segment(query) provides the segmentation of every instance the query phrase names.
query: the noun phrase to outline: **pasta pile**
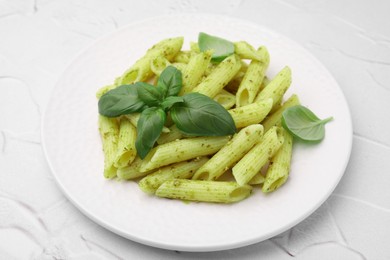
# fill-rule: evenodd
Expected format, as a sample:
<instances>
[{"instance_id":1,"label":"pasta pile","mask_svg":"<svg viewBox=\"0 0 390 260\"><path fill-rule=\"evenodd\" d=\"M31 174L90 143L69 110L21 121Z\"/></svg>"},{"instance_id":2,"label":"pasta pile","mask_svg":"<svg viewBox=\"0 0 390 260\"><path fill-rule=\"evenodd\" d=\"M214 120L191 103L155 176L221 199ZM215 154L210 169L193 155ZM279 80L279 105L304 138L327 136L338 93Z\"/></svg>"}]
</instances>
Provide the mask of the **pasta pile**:
<instances>
[{"instance_id":1,"label":"pasta pile","mask_svg":"<svg viewBox=\"0 0 390 260\"><path fill-rule=\"evenodd\" d=\"M161 197L193 201L228 203L240 201L248 197L255 185L260 185L263 192L267 193L275 190L285 183L289 175L293 138L281 125L282 112L286 109L299 104L298 96L292 95L283 103L283 97L291 83L291 69L286 66L272 79L266 78L266 72L270 62L270 56L265 46L260 46L257 50L244 41L234 43L234 53L219 63L211 62L212 50L201 52L197 43L192 43L189 51L182 49L183 37L164 39L155 45L140 59L111 85L101 88L97 93L98 98L110 90L122 85L141 81L156 82L158 77L167 66L173 66L181 71L183 84L179 96L192 92L197 92L210 97L222 105L231 115L238 131L232 136L206 137L191 137L183 135L169 119L166 123L156 145L143 160L137 154L135 144L139 114L134 113L114 118L99 115L99 130L101 135L105 159L104 166L104 177L109 178L117 178L127 180L142 178L139 182L139 186L144 192Z\"/></svg>"}]
</instances>

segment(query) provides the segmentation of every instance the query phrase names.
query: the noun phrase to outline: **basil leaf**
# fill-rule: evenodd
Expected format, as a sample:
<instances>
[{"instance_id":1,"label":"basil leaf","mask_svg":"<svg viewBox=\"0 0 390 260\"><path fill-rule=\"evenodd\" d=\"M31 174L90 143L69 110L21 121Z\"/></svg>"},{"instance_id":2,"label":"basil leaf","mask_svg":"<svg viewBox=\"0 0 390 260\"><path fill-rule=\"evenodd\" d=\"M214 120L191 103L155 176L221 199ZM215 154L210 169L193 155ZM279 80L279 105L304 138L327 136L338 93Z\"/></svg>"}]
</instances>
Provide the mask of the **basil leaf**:
<instances>
[{"instance_id":1,"label":"basil leaf","mask_svg":"<svg viewBox=\"0 0 390 260\"><path fill-rule=\"evenodd\" d=\"M154 86L147 83L142 82L138 82L134 84L136 84L138 88L137 89L139 98L146 104L149 106L158 106L162 100L163 98L163 93Z\"/></svg>"},{"instance_id":2,"label":"basil leaf","mask_svg":"<svg viewBox=\"0 0 390 260\"><path fill-rule=\"evenodd\" d=\"M184 100L183 97L173 96L169 96L171 97L167 97L161 104L161 107L165 110L169 110L173 105L177 103L181 103L185 101Z\"/></svg>"},{"instance_id":3,"label":"basil leaf","mask_svg":"<svg viewBox=\"0 0 390 260\"><path fill-rule=\"evenodd\" d=\"M164 97L175 96L177 96L181 89L182 85L182 75L181 71L176 68L172 66L167 66L163 71L158 79L157 88L164 93Z\"/></svg>"},{"instance_id":4,"label":"basil leaf","mask_svg":"<svg viewBox=\"0 0 390 260\"><path fill-rule=\"evenodd\" d=\"M299 105L288 108L283 112L282 117L282 126L287 130L294 136L302 140L315 142L320 141L324 138L325 134L325 130L324 125L333 119L333 117L330 117L323 120L319 119L313 112L304 106Z\"/></svg>"},{"instance_id":5,"label":"basil leaf","mask_svg":"<svg viewBox=\"0 0 390 260\"><path fill-rule=\"evenodd\" d=\"M236 130L235 124L230 114L218 103L212 99L200 93L191 93L183 96L184 102L175 104L170 110L172 119L180 131L188 135L207 136L221 136L234 134Z\"/></svg>"},{"instance_id":6,"label":"basil leaf","mask_svg":"<svg viewBox=\"0 0 390 260\"><path fill-rule=\"evenodd\" d=\"M111 117L116 117L121 115L128 114L136 112L141 112L147 105L138 97L137 86L133 85L123 85L111 90L106 93L99 99L98 106L99 113L104 116Z\"/></svg>"},{"instance_id":7,"label":"basil leaf","mask_svg":"<svg viewBox=\"0 0 390 260\"><path fill-rule=\"evenodd\" d=\"M160 108L152 107L144 110L141 114L137 124L137 136L135 145L136 145L137 152L140 158L143 160L152 148L159 137L161 133L166 120L166 113Z\"/></svg>"},{"instance_id":8,"label":"basil leaf","mask_svg":"<svg viewBox=\"0 0 390 260\"><path fill-rule=\"evenodd\" d=\"M234 44L231 42L227 40L201 32L200 32L198 36L198 44L201 51L203 52L207 50L214 50L211 60L215 62L220 62L226 58L234 53Z\"/></svg>"}]
</instances>

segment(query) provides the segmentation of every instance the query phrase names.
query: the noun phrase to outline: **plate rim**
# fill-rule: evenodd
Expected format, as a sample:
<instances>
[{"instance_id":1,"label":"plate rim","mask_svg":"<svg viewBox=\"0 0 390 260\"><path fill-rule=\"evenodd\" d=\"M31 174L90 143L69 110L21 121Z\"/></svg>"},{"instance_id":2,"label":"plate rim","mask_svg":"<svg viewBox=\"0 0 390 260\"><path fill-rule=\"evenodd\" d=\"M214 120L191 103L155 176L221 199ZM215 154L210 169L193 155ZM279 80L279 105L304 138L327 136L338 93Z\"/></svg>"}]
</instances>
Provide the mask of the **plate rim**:
<instances>
[{"instance_id":1,"label":"plate rim","mask_svg":"<svg viewBox=\"0 0 390 260\"><path fill-rule=\"evenodd\" d=\"M348 102L340 85L324 64L305 47L301 44L279 32L275 30L249 20L230 16L210 13L188 13L184 12L179 14L169 14L149 17L144 19L137 20L122 26L115 30L96 39L76 53L76 54L68 63L60 73L50 93L48 101L42 114L40 127L41 131L40 135L42 144L42 149L47 163L57 185L63 194L82 214L90 219L100 226L120 236L135 242L158 248L170 250L175 250L187 252L208 252L219 251L238 248L250 245L264 241L289 229L295 226L311 215L315 211L328 199L335 189L344 175L349 162L352 151L353 141L353 127L351 114ZM185 18L194 17L219 18L226 20L249 24L254 27L260 28L297 44L300 48L304 49L305 53L325 71L332 80L336 83L346 110L348 120L346 124L348 127L349 137L346 141L348 148L343 161L342 172L334 182L333 187L329 188L325 196L308 210L298 218L264 235L238 241L216 245L198 246L174 245L160 241L155 241L123 232L95 215L84 208L77 202L60 181L55 171L46 148L45 127L47 109L51 99L66 71L89 49L101 41L129 28L135 26L155 20L159 20L173 17L187 17Z\"/></svg>"}]
</instances>

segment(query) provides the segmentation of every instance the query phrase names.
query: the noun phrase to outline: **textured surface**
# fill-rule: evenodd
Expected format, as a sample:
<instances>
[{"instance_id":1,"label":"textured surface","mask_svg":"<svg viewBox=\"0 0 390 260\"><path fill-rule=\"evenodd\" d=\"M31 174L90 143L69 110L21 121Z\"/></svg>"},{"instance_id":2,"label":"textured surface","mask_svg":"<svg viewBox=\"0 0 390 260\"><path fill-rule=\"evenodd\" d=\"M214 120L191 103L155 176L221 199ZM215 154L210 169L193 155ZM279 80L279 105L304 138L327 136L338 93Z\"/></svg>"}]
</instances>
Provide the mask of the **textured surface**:
<instances>
[{"instance_id":1,"label":"textured surface","mask_svg":"<svg viewBox=\"0 0 390 260\"><path fill-rule=\"evenodd\" d=\"M390 21L387 15L390 6L387 1L283 1L180 1L176 0L162 1L155 0L132 2L122 0L112 1L49 1L45 0L27 1L0 0L0 7L0 138L0 257L6 259L178 259L184 258L255 259L290 259L293 255L297 259L389 259L390 221L389 169L390 143L388 112L390 108L390 66ZM257 244L239 249L210 253L187 253L162 250L141 245L122 238L100 227L85 217L66 200L53 180L42 152L40 136L40 119L56 81L67 65L77 53L98 38L136 20L157 15L184 12L211 12L249 20L279 32L300 43L314 54L332 73L340 85L350 106L354 125L354 144L350 162L343 179L329 199L319 209L303 222L281 235Z\"/></svg>"}]
</instances>

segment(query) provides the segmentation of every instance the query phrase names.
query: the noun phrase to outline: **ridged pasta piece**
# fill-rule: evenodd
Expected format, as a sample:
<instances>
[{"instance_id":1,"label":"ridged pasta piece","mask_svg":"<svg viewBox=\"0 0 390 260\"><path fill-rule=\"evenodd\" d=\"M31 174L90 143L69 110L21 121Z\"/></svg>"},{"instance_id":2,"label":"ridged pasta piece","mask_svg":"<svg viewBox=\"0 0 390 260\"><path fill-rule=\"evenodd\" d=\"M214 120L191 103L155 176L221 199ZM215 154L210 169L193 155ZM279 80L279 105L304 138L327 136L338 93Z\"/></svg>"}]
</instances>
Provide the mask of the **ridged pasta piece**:
<instances>
[{"instance_id":1,"label":"ridged pasta piece","mask_svg":"<svg viewBox=\"0 0 390 260\"><path fill-rule=\"evenodd\" d=\"M221 91L236 74L240 70L241 66L241 62L239 58L235 55L231 55L223 60L203 81L192 90L192 92L197 92L213 98Z\"/></svg>"},{"instance_id":2,"label":"ridged pasta piece","mask_svg":"<svg viewBox=\"0 0 390 260\"><path fill-rule=\"evenodd\" d=\"M257 173L248 183L250 185L258 185L264 183L265 179L265 178L262 174L261 172Z\"/></svg>"},{"instance_id":3,"label":"ridged pasta piece","mask_svg":"<svg viewBox=\"0 0 390 260\"><path fill-rule=\"evenodd\" d=\"M264 56L261 56L265 53L261 53L257 52L255 48L248 43L244 41L234 42L235 49L235 53L242 59L247 59L260 61L264 60Z\"/></svg>"},{"instance_id":4,"label":"ridged pasta piece","mask_svg":"<svg viewBox=\"0 0 390 260\"><path fill-rule=\"evenodd\" d=\"M163 167L152 173L143 178L139 183L140 189L149 194L154 194L163 182L173 179L188 179L193 176L195 171L205 163L209 159L206 157L201 157L191 161L187 161L178 163Z\"/></svg>"},{"instance_id":5,"label":"ridged pasta piece","mask_svg":"<svg viewBox=\"0 0 390 260\"><path fill-rule=\"evenodd\" d=\"M163 70L171 64L168 59L162 56L158 56L154 58L151 61L150 67L152 72L159 77Z\"/></svg>"},{"instance_id":6,"label":"ridged pasta piece","mask_svg":"<svg viewBox=\"0 0 390 260\"><path fill-rule=\"evenodd\" d=\"M161 185L156 192L157 196L166 198L177 199L188 201L210 202L223 203L231 203L240 201L246 198L251 194L252 188L250 185L245 185L241 186L234 182L224 182L178 179L168 180Z\"/></svg>"},{"instance_id":7,"label":"ridged pasta piece","mask_svg":"<svg viewBox=\"0 0 390 260\"><path fill-rule=\"evenodd\" d=\"M281 147L274 156L270 159L270 165L268 168L263 186L262 191L266 193L271 192L277 189L286 182L288 178L290 169L292 152L293 141L293 137L287 131L283 131L284 141L283 145Z\"/></svg>"},{"instance_id":8,"label":"ridged pasta piece","mask_svg":"<svg viewBox=\"0 0 390 260\"><path fill-rule=\"evenodd\" d=\"M131 68L124 72L122 76L120 81L120 85L129 84L140 81L144 81L148 79L152 74L150 65L152 60L159 56L164 56L167 60L171 61L177 54L180 50L182 46L183 42L183 37L177 37L175 38L171 38L163 40L156 44L151 48L147 52L143 57L136 61L136 62Z\"/></svg>"},{"instance_id":9,"label":"ridged pasta piece","mask_svg":"<svg viewBox=\"0 0 390 260\"><path fill-rule=\"evenodd\" d=\"M119 132L119 128L118 123L116 118L110 118L103 116L99 115L99 130L101 137L103 147L104 157L104 176L107 178L112 178L116 177L117 173L117 169L114 165L115 158L117 149Z\"/></svg>"},{"instance_id":10,"label":"ridged pasta piece","mask_svg":"<svg viewBox=\"0 0 390 260\"><path fill-rule=\"evenodd\" d=\"M229 109L235 105L236 99L235 95L234 95L227 91L223 89L214 97L214 99L215 101L222 105L225 109Z\"/></svg>"},{"instance_id":11,"label":"ridged pasta piece","mask_svg":"<svg viewBox=\"0 0 390 260\"><path fill-rule=\"evenodd\" d=\"M262 100L258 102L253 103L249 105L241 107L228 110L234 121L237 128L241 128L252 124L256 124L261 122L267 115L271 109L273 104L272 99L268 99L266 100Z\"/></svg>"},{"instance_id":12,"label":"ridged pasta piece","mask_svg":"<svg viewBox=\"0 0 390 260\"><path fill-rule=\"evenodd\" d=\"M219 178L223 173L229 169L247 153L255 144L259 142L262 136L263 132L263 126L258 124L254 124L240 130L240 132L234 135L232 139L224 146L205 164L197 170L193 177L194 180L198 179L203 180L215 180Z\"/></svg>"},{"instance_id":13,"label":"ridged pasta piece","mask_svg":"<svg viewBox=\"0 0 390 260\"><path fill-rule=\"evenodd\" d=\"M187 64L189 61L191 56L191 52L189 51L179 51L181 52L177 52L179 53L174 57L173 62L178 63L182 63Z\"/></svg>"},{"instance_id":14,"label":"ridged pasta piece","mask_svg":"<svg viewBox=\"0 0 390 260\"><path fill-rule=\"evenodd\" d=\"M152 149L149 153L144 159L142 164L139 171L147 171L155 169L166 165L191 159L202 156L210 155L215 153L228 142L230 136L225 136L221 137L201 137L184 139L171 142L160 145Z\"/></svg>"},{"instance_id":15,"label":"ridged pasta piece","mask_svg":"<svg viewBox=\"0 0 390 260\"><path fill-rule=\"evenodd\" d=\"M193 88L196 87L201 80L206 70L207 69L211 59L212 51L205 51L207 52L202 52L198 54L192 55L186 67L182 72L182 87L179 96L186 94L192 91Z\"/></svg>"},{"instance_id":16,"label":"ridged pasta piece","mask_svg":"<svg viewBox=\"0 0 390 260\"><path fill-rule=\"evenodd\" d=\"M274 107L280 103L282 99L284 94L287 90L291 84L291 72L290 67L286 66L277 74L265 88L261 91L260 91L255 100L255 101L259 101L265 99L272 98L273 100L273 107Z\"/></svg>"},{"instance_id":17,"label":"ridged pasta piece","mask_svg":"<svg viewBox=\"0 0 390 260\"><path fill-rule=\"evenodd\" d=\"M281 122L282 114L287 108L301 104L297 95L293 94L292 96L283 103L283 105L274 112L268 116L263 120L262 125L264 126L264 130L267 131L273 126L281 126Z\"/></svg>"},{"instance_id":18,"label":"ridged pasta piece","mask_svg":"<svg viewBox=\"0 0 390 260\"><path fill-rule=\"evenodd\" d=\"M123 180L130 180L135 179L146 176L147 175L153 172L154 171L148 171L142 172L139 170L142 163L142 159L139 157L137 155L133 162L129 165L125 167L121 168L117 170L117 177Z\"/></svg>"},{"instance_id":19,"label":"ridged pasta piece","mask_svg":"<svg viewBox=\"0 0 390 260\"><path fill-rule=\"evenodd\" d=\"M283 134L282 135L283 128L272 127L269 131L266 132L260 142L253 147L232 169L233 176L234 176L238 184L243 185L248 183L260 170L269 160L276 152L281 146L284 141Z\"/></svg>"},{"instance_id":20,"label":"ridged pasta piece","mask_svg":"<svg viewBox=\"0 0 390 260\"><path fill-rule=\"evenodd\" d=\"M260 56L264 58L264 59L260 61L256 60L252 60L243 78L236 94L236 107L244 106L253 103L254 100L261 87L261 84L263 80L270 61L269 55L268 51L266 47L262 46L258 50Z\"/></svg>"},{"instance_id":21,"label":"ridged pasta piece","mask_svg":"<svg viewBox=\"0 0 390 260\"><path fill-rule=\"evenodd\" d=\"M118 168L123 168L130 164L135 158L137 154L135 144L137 133L135 126L126 118L122 117L120 121L119 130L119 136L117 149L116 156L114 162L114 166Z\"/></svg>"}]
</instances>

